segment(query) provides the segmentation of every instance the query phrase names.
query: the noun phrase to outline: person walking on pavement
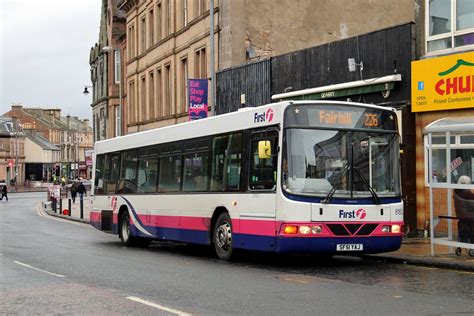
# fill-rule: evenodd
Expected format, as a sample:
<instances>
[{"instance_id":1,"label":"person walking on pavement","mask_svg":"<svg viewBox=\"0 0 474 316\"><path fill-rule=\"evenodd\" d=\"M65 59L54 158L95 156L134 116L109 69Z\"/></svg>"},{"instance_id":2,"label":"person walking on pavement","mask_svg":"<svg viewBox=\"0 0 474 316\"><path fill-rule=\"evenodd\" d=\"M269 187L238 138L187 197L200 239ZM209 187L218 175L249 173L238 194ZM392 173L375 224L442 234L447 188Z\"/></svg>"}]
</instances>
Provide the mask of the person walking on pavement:
<instances>
[{"instance_id":1,"label":"person walking on pavement","mask_svg":"<svg viewBox=\"0 0 474 316\"><path fill-rule=\"evenodd\" d=\"M76 184L77 186L76 182L73 182L70 189L72 200L73 203L75 203L75 199L77 194L77 189Z\"/></svg>"},{"instance_id":2,"label":"person walking on pavement","mask_svg":"<svg viewBox=\"0 0 474 316\"><path fill-rule=\"evenodd\" d=\"M77 189L77 193L78 192L80 196L80 199L82 202L84 194L86 194L86 190L85 187L81 181Z\"/></svg>"},{"instance_id":3,"label":"person walking on pavement","mask_svg":"<svg viewBox=\"0 0 474 316\"><path fill-rule=\"evenodd\" d=\"M4 182L3 184L0 184L1 188L1 195L0 200L4 200L3 199L5 196L7 203L8 201L7 190L7 186Z\"/></svg>"}]
</instances>

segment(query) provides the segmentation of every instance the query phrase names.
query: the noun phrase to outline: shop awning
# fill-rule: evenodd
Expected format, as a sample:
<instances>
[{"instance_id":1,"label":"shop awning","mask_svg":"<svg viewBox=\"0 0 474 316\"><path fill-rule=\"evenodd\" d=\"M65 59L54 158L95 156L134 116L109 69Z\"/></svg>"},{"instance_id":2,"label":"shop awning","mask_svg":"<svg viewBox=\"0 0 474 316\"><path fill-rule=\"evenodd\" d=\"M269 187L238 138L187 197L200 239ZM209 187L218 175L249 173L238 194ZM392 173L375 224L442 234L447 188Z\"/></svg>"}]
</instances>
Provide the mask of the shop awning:
<instances>
[{"instance_id":1,"label":"shop awning","mask_svg":"<svg viewBox=\"0 0 474 316\"><path fill-rule=\"evenodd\" d=\"M424 133L426 134L430 133L447 132L474 132L474 117L446 117L433 122L425 127Z\"/></svg>"},{"instance_id":2,"label":"shop awning","mask_svg":"<svg viewBox=\"0 0 474 316\"><path fill-rule=\"evenodd\" d=\"M401 80L401 74L394 74L394 75L349 82L337 84L314 88L306 89L273 95L271 100L314 100L329 99L341 97L371 93L376 92L387 92L393 90L396 82Z\"/></svg>"}]
</instances>

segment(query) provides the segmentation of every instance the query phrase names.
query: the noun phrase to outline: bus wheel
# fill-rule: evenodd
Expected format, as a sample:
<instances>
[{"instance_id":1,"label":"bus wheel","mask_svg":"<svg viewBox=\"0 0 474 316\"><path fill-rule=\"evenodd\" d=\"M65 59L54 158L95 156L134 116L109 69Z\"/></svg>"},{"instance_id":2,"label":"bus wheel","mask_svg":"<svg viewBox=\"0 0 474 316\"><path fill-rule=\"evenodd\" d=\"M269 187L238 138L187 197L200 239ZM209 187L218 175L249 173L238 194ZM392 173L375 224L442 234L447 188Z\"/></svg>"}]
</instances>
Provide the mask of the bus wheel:
<instances>
[{"instance_id":1,"label":"bus wheel","mask_svg":"<svg viewBox=\"0 0 474 316\"><path fill-rule=\"evenodd\" d=\"M231 221L228 213L222 213L218 218L214 227L213 237L213 241L217 257L222 260L229 260L231 256L233 251L232 240L232 230Z\"/></svg>"},{"instance_id":2,"label":"bus wheel","mask_svg":"<svg viewBox=\"0 0 474 316\"><path fill-rule=\"evenodd\" d=\"M133 237L131 236L130 229L130 219L128 214L124 213L121 218L120 223L120 238L122 242L125 246L132 246L133 242Z\"/></svg>"},{"instance_id":3,"label":"bus wheel","mask_svg":"<svg viewBox=\"0 0 474 316\"><path fill-rule=\"evenodd\" d=\"M151 243L152 239L146 238L135 237L131 235L130 230L130 218L128 214L129 213L124 213L124 214L121 218L120 225L120 229L119 227L120 232L119 235L123 245L124 245L128 247L147 247Z\"/></svg>"}]
</instances>

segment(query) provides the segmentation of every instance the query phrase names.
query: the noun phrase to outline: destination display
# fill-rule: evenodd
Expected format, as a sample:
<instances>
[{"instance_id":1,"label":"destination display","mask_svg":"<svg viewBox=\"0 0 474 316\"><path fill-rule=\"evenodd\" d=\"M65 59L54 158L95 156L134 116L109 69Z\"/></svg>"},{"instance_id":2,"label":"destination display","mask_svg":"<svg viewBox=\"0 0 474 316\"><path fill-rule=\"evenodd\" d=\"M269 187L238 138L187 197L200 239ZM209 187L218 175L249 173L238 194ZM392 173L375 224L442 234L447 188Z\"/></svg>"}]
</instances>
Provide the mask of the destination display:
<instances>
[{"instance_id":1,"label":"destination display","mask_svg":"<svg viewBox=\"0 0 474 316\"><path fill-rule=\"evenodd\" d=\"M389 110L355 107L357 106L333 105L295 105L288 108L285 115L285 126L306 127L344 128L347 129L371 129L392 130L396 129L397 123L395 114Z\"/></svg>"}]
</instances>

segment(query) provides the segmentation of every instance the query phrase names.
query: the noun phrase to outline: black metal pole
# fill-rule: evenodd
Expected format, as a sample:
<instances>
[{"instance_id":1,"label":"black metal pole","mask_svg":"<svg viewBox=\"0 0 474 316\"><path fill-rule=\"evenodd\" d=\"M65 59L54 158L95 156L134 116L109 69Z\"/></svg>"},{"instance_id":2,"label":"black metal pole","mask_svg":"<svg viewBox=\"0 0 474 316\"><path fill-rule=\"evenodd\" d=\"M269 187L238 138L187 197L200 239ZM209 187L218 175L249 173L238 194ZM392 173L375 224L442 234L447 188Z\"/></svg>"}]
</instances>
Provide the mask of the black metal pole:
<instances>
[{"instance_id":1,"label":"black metal pole","mask_svg":"<svg viewBox=\"0 0 474 316\"><path fill-rule=\"evenodd\" d=\"M71 216L72 209L71 206L71 199L68 199L68 208L69 212L68 215Z\"/></svg>"},{"instance_id":2,"label":"black metal pole","mask_svg":"<svg viewBox=\"0 0 474 316\"><path fill-rule=\"evenodd\" d=\"M60 196L59 203L59 214L62 215L62 199Z\"/></svg>"},{"instance_id":3,"label":"black metal pole","mask_svg":"<svg viewBox=\"0 0 474 316\"><path fill-rule=\"evenodd\" d=\"M54 212L55 214L57 211L57 203L56 198L53 197L52 200L52 209Z\"/></svg>"},{"instance_id":4,"label":"black metal pole","mask_svg":"<svg viewBox=\"0 0 474 316\"><path fill-rule=\"evenodd\" d=\"M83 219L83 200L84 199L80 198L80 219Z\"/></svg>"}]
</instances>

